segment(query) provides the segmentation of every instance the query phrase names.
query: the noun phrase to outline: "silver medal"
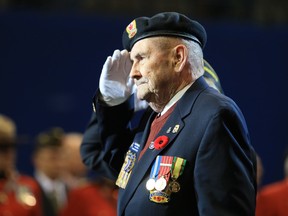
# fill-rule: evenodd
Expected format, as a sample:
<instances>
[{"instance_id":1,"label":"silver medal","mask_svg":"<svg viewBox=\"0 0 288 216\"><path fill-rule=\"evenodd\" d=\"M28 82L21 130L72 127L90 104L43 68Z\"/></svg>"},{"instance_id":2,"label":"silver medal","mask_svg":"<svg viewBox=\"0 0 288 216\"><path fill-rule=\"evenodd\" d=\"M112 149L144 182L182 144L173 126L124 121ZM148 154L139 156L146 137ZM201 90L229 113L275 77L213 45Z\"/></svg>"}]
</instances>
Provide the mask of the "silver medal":
<instances>
[{"instance_id":1,"label":"silver medal","mask_svg":"<svg viewBox=\"0 0 288 216\"><path fill-rule=\"evenodd\" d=\"M157 191L161 191L165 189L167 184L167 181L166 180L163 176L158 179L157 180L155 184L155 188Z\"/></svg>"},{"instance_id":2,"label":"silver medal","mask_svg":"<svg viewBox=\"0 0 288 216\"><path fill-rule=\"evenodd\" d=\"M150 191L154 189L155 187L155 179L151 178L146 182L146 189Z\"/></svg>"}]
</instances>

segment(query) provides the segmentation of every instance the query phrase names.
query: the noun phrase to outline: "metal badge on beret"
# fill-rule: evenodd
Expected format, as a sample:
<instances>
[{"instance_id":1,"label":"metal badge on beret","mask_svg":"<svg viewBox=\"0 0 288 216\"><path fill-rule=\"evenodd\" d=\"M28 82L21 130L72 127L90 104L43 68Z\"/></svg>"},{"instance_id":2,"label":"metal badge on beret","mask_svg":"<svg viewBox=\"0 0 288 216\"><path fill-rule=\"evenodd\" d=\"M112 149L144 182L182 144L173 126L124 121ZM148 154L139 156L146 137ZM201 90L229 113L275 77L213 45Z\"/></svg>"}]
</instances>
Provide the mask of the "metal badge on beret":
<instances>
[{"instance_id":1,"label":"metal badge on beret","mask_svg":"<svg viewBox=\"0 0 288 216\"><path fill-rule=\"evenodd\" d=\"M127 33L129 38L133 38L137 32L137 30L136 21L134 20L126 27L126 31Z\"/></svg>"}]
</instances>

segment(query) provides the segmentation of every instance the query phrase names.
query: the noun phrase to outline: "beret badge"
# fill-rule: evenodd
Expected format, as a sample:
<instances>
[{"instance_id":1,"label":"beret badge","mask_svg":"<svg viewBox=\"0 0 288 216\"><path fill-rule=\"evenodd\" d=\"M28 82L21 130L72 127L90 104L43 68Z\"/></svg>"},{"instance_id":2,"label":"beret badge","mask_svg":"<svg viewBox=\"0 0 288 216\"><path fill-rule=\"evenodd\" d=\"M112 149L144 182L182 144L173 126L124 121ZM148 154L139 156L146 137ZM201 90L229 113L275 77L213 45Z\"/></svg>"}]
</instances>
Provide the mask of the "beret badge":
<instances>
[{"instance_id":1,"label":"beret badge","mask_svg":"<svg viewBox=\"0 0 288 216\"><path fill-rule=\"evenodd\" d=\"M134 37L137 32L136 21L134 20L126 27L126 31L128 35L128 36L130 39Z\"/></svg>"}]
</instances>

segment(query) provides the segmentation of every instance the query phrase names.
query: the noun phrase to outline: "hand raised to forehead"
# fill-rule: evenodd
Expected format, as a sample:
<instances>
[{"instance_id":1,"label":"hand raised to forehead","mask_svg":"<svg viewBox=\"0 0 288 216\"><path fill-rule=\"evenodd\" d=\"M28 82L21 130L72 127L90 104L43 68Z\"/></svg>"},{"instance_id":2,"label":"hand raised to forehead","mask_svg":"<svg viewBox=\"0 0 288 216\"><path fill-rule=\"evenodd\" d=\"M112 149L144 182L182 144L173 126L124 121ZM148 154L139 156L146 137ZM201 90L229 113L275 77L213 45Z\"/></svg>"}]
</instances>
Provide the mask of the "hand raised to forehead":
<instances>
[{"instance_id":1,"label":"hand raised to forehead","mask_svg":"<svg viewBox=\"0 0 288 216\"><path fill-rule=\"evenodd\" d=\"M129 52L126 50L115 50L112 56L108 56L103 66L99 82L99 86L104 102L111 106L114 106L124 102L126 100L127 100L132 93L132 89L134 82L129 76L132 65Z\"/></svg>"}]
</instances>

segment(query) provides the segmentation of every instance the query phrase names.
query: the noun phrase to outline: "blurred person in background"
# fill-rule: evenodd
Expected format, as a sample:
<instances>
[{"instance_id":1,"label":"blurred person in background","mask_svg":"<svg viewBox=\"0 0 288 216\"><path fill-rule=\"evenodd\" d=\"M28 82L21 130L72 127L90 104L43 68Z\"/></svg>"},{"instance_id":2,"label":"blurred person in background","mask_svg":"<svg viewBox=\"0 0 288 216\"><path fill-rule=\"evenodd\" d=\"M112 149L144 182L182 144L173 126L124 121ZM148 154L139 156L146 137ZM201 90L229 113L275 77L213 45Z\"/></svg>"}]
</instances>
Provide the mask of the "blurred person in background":
<instances>
[{"instance_id":1,"label":"blurred person in background","mask_svg":"<svg viewBox=\"0 0 288 216\"><path fill-rule=\"evenodd\" d=\"M46 131L39 133L36 139L35 147L33 157L33 162L35 170L34 175L40 186L42 190L43 208L43 214L46 216L56 216L58 212L66 202L67 198L67 187L65 183L62 179L62 173L64 169L62 144L63 144L64 131L60 128L56 127Z\"/></svg>"},{"instance_id":2,"label":"blurred person in background","mask_svg":"<svg viewBox=\"0 0 288 216\"><path fill-rule=\"evenodd\" d=\"M16 128L14 121L7 116L0 114L0 216L42 216L41 207L41 200L40 196L41 192L39 187L36 181L32 177L22 174L17 171L16 164Z\"/></svg>"},{"instance_id":3,"label":"blurred person in background","mask_svg":"<svg viewBox=\"0 0 288 216\"><path fill-rule=\"evenodd\" d=\"M205 80L208 84L208 85L212 87L221 93L224 94L223 88L222 88L220 80L217 74L213 68L208 62L208 61L204 59L204 72L203 76Z\"/></svg>"},{"instance_id":4,"label":"blurred person in background","mask_svg":"<svg viewBox=\"0 0 288 216\"><path fill-rule=\"evenodd\" d=\"M264 173L264 169L261 157L257 154L256 156L257 168L257 181L258 191L259 191L262 185L262 181Z\"/></svg>"},{"instance_id":5,"label":"blurred person in background","mask_svg":"<svg viewBox=\"0 0 288 216\"><path fill-rule=\"evenodd\" d=\"M257 196L256 209L256 216L287 216L288 214L288 149L287 149L285 154L284 155L283 166L284 164L284 179L280 181L269 184L262 187L259 191Z\"/></svg>"},{"instance_id":6,"label":"blurred person in background","mask_svg":"<svg viewBox=\"0 0 288 216\"><path fill-rule=\"evenodd\" d=\"M80 133L73 132L75 133L66 133L63 138L63 147L62 145L63 150L63 154L64 170L62 174L62 177L69 189L71 189L79 187L86 183L87 183L87 168L82 162L80 152L80 143L81 145L83 135Z\"/></svg>"},{"instance_id":7,"label":"blurred person in background","mask_svg":"<svg viewBox=\"0 0 288 216\"><path fill-rule=\"evenodd\" d=\"M60 212L59 216L116 216L116 212L117 192L114 183L102 178L98 176L88 176L88 171L86 167L83 163L80 154L80 147L82 140L83 135L80 133L68 133L64 135L63 144L64 166L63 178L69 188L68 198L66 204Z\"/></svg>"}]
</instances>

